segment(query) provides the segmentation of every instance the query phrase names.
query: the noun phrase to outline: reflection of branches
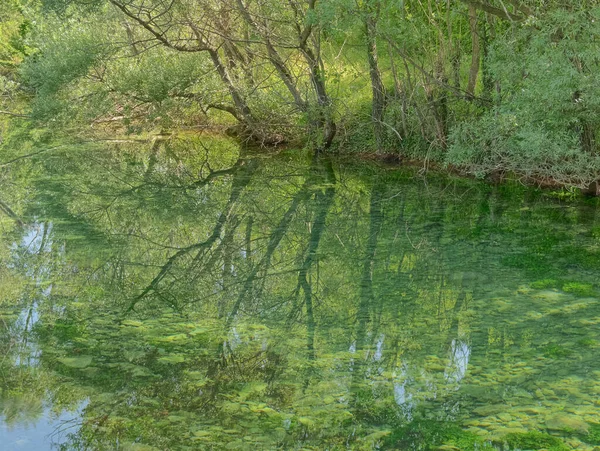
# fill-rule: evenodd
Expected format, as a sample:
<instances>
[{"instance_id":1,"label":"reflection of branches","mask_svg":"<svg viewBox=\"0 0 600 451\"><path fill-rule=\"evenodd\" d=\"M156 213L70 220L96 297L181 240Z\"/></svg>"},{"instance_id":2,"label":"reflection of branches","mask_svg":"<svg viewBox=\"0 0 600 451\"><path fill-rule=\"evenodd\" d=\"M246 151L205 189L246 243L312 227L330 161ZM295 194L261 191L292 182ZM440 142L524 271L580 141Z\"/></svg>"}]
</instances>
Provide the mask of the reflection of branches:
<instances>
[{"instance_id":1,"label":"reflection of branches","mask_svg":"<svg viewBox=\"0 0 600 451\"><path fill-rule=\"evenodd\" d=\"M133 310L136 304L149 293L156 290L159 284L170 271L173 266L178 260L192 252L197 251L201 252L210 249L215 242L220 237L223 227L229 218L230 214L240 195L243 190L248 184L250 180L249 174L243 174L243 176L236 178L232 185L232 190L228 201L220 215L214 228L211 234L206 240L181 249L172 255L162 267L160 271L143 291L140 295L135 298L128 307L127 311ZM255 167L248 164L246 167Z\"/></svg>"},{"instance_id":2,"label":"reflection of branches","mask_svg":"<svg viewBox=\"0 0 600 451\"><path fill-rule=\"evenodd\" d=\"M222 251L227 252L224 248L226 247L226 243L231 240L241 221L233 214L228 223L230 227L226 229L224 236L219 241L219 245L212 250L211 254L207 254L211 247L204 247L198 250L188 271L195 274L189 281L189 283L193 283L215 265L218 259L221 255ZM171 288L181 280L174 278L164 291L170 296L169 304L173 307L177 307L177 300L176 296L171 294ZM164 294L158 292L157 293L161 299L165 299Z\"/></svg>"},{"instance_id":3,"label":"reflection of branches","mask_svg":"<svg viewBox=\"0 0 600 451\"><path fill-rule=\"evenodd\" d=\"M283 238L292 220L294 215L300 204L310 198L311 193L309 188L313 181L309 179L301 190L294 197L290 206L276 227L269 240L265 254L259 262L250 272L246 278L241 291L235 304L230 314L227 322L229 328L247 294L252 288L255 280L258 274L261 270L268 270L273 255L279 244Z\"/></svg>"},{"instance_id":4,"label":"reflection of branches","mask_svg":"<svg viewBox=\"0 0 600 451\"><path fill-rule=\"evenodd\" d=\"M252 288L259 272L264 271L266 272L270 266L271 260L275 251L284 237L291 222L297 210L302 203L307 201L312 196L312 192L311 188L315 182L314 165L311 170L311 174L302 187L293 198L291 203L284 215L275 228L269 239L265 253L259 262L252 269L246 278L241 291L236 302L233 307L227 321L227 327L229 327L233 321L246 297ZM316 157L312 165L318 164Z\"/></svg>"},{"instance_id":5,"label":"reflection of branches","mask_svg":"<svg viewBox=\"0 0 600 451\"><path fill-rule=\"evenodd\" d=\"M9 165L20 160L32 157L42 153L49 152L47 151L58 149L56 148L64 147L63 145L59 145L59 146L48 147L48 148L43 149L27 154L19 156L5 162L0 163L0 167L8 166Z\"/></svg>"},{"instance_id":6,"label":"reflection of branches","mask_svg":"<svg viewBox=\"0 0 600 451\"><path fill-rule=\"evenodd\" d=\"M211 183L215 179L222 176L234 174L245 161L240 159L236 163L235 165L229 168L220 170L211 170L209 166L209 174L205 177L193 183L188 187L192 188L199 188L207 185Z\"/></svg>"},{"instance_id":7,"label":"reflection of branches","mask_svg":"<svg viewBox=\"0 0 600 451\"><path fill-rule=\"evenodd\" d=\"M50 438L53 440L61 437L63 433L70 429L83 426L84 422L80 418L76 417L68 420L63 420L55 429L50 435Z\"/></svg>"},{"instance_id":8,"label":"reflection of branches","mask_svg":"<svg viewBox=\"0 0 600 451\"><path fill-rule=\"evenodd\" d=\"M382 196L382 185L376 184L372 189L370 205L370 221L369 232L360 284L359 301L360 299L357 315L358 324L356 335L356 345L355 349L358 354L364 347L367 335L367 325L370 320L369 306L372 304L375 298L373 290L373 274L377 244L383 221L383 216L380 207L380 203ZM351 385L351 390L354 394L358 392L359 382L362 375L360 369L361 361L357 359L356 367L353 369L353 373Z\"/></svg>"},{"instance_id":9,"label":"reflection of branches","mask_svg":"<svg viewBox=\"0 0 600 451\"><path fill-rule=\"evenodd\" d=\"M296 290L298 293L301 287L304 294L304 302L306 310L308 334L307 337L307 346L310 360L314 360L314 342L315 324L313 306L313 293L312 286L307 276L314 262L319 244L326 224L326 218L333 201L335 193L335 189L333 183L335 183L335 175L333 172L330 161L327 161L328 165L327 170L329 176L331 185L327 187L325 191L316 194L317 212L312 227L306 256L298 274L298 284Z\"/></svg>"},{"instance_id":10,"label":"reflection of branches","mask_svg":"<svg viewBox=\"0 0 600 451\"><path fill-rule=\"evenodd\" d=\"M292 268L284 271L272 272L261 276L257 275L254 279L254 281L262 281L275 276L279 276L291 274L296 273L301 269L297 268ZM212 292L200 298L194 299L188 302L188 304L197 303L201 303L205 302L210 299L216 297L221 293L217 292ZM245 281L234 281L230 284L221 286L224 292L233 290L240 286L244 285ZM288 299L284 299L277 303L270 304L270 309L275 309L280 306L289 303Z\"/></svg>"},{"instance_id":11,"label":"reflection of branches","mask_svg":"<svg viewBox=\"0 0 600 451\"><path fill-rule=\"evenodd\" d=\"M83 144L100 142L123 143L145 143L149 140L133 139L98 139L96 140L83 141L76 143L64 144L60 145L52 146L32 152L31 153L19 156L12 159L4 162L0 162L0 167L7 166L15 162L25 159L30 158L43 153L50 151L77 144Z\"/></svg>"},{"instance_id":12,"label":"reflection of branches","mask_svg":"<svg viewBox=\"0 0 600 451\"><path fill-rule=\"evenodd\" d=\"M2 211L8 216L14 220L20 227L23 227L24 225L23 221L20 218L6 203L1 200L0 201L0 211Z\"/></svg>"},{"instance_id":13,"label":"reflection of branches","mask_svg":"<svg viewBox=\"0 0 600 451\"><path fill-rule=\"evenodd\" d=\"M382 213L380 209L380 201L382 194L381 187L377 185L373 189L371 196L370 215L370 222L369 235L366 248L366 252L360 284L360 302L358 316L359 325L357 333L357 351L362 346L366 332L366 325L369 315L368 311L369 305L374 299L373 286L373 273L378 237L382 223Z\"/></svg>"}]
</instances>

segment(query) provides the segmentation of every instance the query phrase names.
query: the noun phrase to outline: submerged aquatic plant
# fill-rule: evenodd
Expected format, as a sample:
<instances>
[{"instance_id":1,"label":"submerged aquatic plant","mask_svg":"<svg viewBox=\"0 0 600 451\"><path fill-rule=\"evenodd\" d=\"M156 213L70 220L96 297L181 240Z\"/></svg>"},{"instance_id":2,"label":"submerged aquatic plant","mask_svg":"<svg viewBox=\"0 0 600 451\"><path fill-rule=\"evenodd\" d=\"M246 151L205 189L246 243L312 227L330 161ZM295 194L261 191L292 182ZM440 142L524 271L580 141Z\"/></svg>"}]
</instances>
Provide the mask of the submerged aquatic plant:
<instances>
[{"instance_id":1,"label":"submerged aquatic plant","mask_svg":"<svg viewBox=\"0 0 600 451\"><path fill-rule=\"evenodd\" d=\"M568 451L569 449L560 438L552 436L548 434L537 431L529 431L531 432L519 433L510 433L505 438L505 442L509 447L510 450L536 450L559 451Z\"/></svg>"},{"instance_id":2,"label":"submerged aquatic plant","mask_svg":"<svg viewBox=\"0 0 600 451\"><path fill-rule=\"evenodd\" d=\"M584 283L576 282L568 282L563 285L562 289L566 292L573 293L580 296L593 296L596 294L593 285Z\"/></svg>"}]
</instances>

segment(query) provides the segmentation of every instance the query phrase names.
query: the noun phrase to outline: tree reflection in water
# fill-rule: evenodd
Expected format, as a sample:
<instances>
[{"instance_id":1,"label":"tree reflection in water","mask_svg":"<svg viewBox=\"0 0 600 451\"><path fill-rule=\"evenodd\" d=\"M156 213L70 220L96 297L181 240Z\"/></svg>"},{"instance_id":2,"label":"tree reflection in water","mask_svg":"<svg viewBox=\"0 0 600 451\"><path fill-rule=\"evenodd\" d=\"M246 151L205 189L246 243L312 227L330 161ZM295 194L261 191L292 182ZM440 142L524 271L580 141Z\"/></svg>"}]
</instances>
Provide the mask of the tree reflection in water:
<instances>
[{"instance_id":1,"label":"tree reflection in water","mask_svg":"<svg viewBox=\"0 0 600 451\"><path fill-rule=\"evenodd\" d=\"M470 449L500 447L514 435L536 430L551 432L582 450L600 419L594 404L600 391L596 353L599 310L594 276L599 268L595 204L566 205L538 192L437 177L422 179L409 170L390 170L369 164L344 164L324 157L264 156L222 140L189 138L156 143L149 148L71 148L30 162L42 168L38 177L14 174L12 190L21 189L18 211L24 227L8 215L3 218L0 284L2 295L2 421L10 427L49 418L66 418L77 423L64 438L64 449L398 449L432 449L444 445ZM566 412L581 419L560 430L547 429L547 419ZM46 434L41 426L30 434Z\"/></svg>"}]
</instances>

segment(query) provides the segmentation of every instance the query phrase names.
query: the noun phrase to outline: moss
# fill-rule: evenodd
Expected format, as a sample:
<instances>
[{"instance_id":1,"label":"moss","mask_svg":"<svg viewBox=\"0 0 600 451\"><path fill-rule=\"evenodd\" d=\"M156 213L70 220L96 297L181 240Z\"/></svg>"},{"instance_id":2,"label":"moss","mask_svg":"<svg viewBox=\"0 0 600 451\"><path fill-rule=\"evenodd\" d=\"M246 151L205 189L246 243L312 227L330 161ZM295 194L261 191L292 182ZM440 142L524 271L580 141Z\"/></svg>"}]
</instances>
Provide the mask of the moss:
<instances>
[{"instance_id":1,"label":"moss","mask_svg":"<svg viewBox=\"0 0 600 451\"><path fill-rule=\"evenodd\" d=\"M594 289L592 285L583 283L573 282L568 282L563 285L562 289L566 292L573 293L582 296L593 296L596 294Z\"/></svg>"},{"instance_id":2,"label":"moss","mask_svg":"<svg viewBox=\"0 0 600 451\"><path fill-rule=\"evenodd\" d=\"M545 279L538 280L530 284L531 288L536 289L548 289L561 288L563 291L581 296L594 296L596 292L592 284L581 283L577 282L566 282L562 283L555 279L547 278L543 278Z\"/></svg>"},{"instance_id":3,"label":"moss","mask_svg":"<svg viewBox=\"0 0 600 451\"><path fill-rule=\"evenodd\" d=\"M552 436L548 434L536 431L532 431L524 433L514 433L508 434L505 438L505 442L509 445L509 449L514 450L536 450L559 451L568 451L569 449L560 438Z\"/></svg>"}]
</instances>

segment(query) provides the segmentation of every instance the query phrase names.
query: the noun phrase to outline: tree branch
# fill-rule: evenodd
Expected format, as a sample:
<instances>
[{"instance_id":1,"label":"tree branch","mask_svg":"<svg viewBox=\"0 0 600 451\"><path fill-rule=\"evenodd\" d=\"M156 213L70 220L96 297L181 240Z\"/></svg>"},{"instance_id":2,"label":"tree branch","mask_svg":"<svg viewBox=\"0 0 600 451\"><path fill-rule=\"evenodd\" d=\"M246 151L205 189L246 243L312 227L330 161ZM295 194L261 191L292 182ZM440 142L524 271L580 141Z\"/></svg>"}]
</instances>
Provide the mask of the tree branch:
<instances>
[{"instance_id":1,"label":"tree branch","mask_svg":"<svg viewBox=\"0 0 600 451\"><path fill-rule=\"evenodd\" d=\"M184 52L200 52L209 50L209 46L203 45L192 47L175 44L168 40L163 33L157 31L150 21L145 21L133 13L123 4L116 0L109 0L109 2L119 9L127 16L139 24L156 38L160 42L167 47Z\"/></svg>"},{"instance_id":2,"label":"tree branch","mask_svg":"<svg viewBox=\"0 0 600 451\"><path fill-rule=\"evenodd\" d=\"M473 0L459 0L462 2L472 6L478 9L503 19L507 19L513 21L524 21L525 17L511 13L503 9L497 8L492 6L488 4ZM513 5L517 2L511 2ZM519 10L524 12L520 7Z\"/></svg>"}]
</instances>

